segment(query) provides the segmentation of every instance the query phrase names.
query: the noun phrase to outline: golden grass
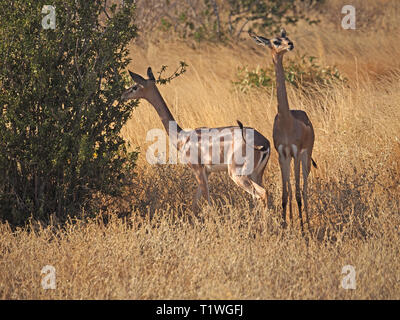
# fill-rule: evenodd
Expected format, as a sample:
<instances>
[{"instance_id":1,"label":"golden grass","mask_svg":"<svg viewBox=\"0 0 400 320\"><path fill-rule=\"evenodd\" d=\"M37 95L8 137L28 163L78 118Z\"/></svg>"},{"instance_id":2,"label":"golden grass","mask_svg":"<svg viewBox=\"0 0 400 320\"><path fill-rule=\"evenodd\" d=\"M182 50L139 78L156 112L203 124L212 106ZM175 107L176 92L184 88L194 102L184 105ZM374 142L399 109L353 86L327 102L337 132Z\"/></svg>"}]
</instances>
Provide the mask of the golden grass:
<instances>
[{"instance_id":1,"label":"golden grass","mask_svg":"<svg viewBox=\"0 0 400 320\"><path fill-rule=\"evenodd\" d=\"M196 187L191 171L181 165L148 165L145 160L146 134L149 129L163 127L155 111L147 102L141 102L123 131L123 136L142 151L137 168L137 178L123 203L110 201L96 219L70 221L67 225L42 227L33 221L29 227L13 230L5 223L0 225L0 298L7 299L341 299L400 299L400 211L400 114L400 44L398 33L387 30L399 30L398 1L384 1L385 5L371 1L362 1L361 17L369 17L374 8L381 13L371 20L359 21L363 28L353 31L340 29L330 14L321 13L322 24L311 27L303 24L287 30L297 53L317 56L323 64L336 65L349 79L349 87L341 86L309 97L288 86L291 108L305 110L313 123L316 135L313 157L320 167L310 175L311 233L307 244L300 233L296 205L293 201L295 221L285 232L279 226L281 186L277 156L273 149L264 177L264 183L270 195L268 210L264 211L225 175L216 173L209 178L213 207L203 207L200 220L195 219L190 209L193 194ZM155 72L164 64L174 68L181 59L190 65L186 74L160 89L177 121L185 128L232 125L239 119L246 125L254 127L272 141L272 125L276 110L276 99L271 90L256 90L245 94L232 87L237 67L247 65L251 68L271 63L268 53L249 41L229 46L202 44L193 48L180 41L171 43L149 42L144 48L132 45L131 51L133 62L130 69L143 75L150 64ZM56 268L57 290L43 290L41 268L51 264ZM342 267L350 264L356 268L356 290L345 290L341 287ZM343 1L332 1L329 8L341 7ZM117 216L122 210L126 215L123 219Z\"/></svg>"}]
</instances>

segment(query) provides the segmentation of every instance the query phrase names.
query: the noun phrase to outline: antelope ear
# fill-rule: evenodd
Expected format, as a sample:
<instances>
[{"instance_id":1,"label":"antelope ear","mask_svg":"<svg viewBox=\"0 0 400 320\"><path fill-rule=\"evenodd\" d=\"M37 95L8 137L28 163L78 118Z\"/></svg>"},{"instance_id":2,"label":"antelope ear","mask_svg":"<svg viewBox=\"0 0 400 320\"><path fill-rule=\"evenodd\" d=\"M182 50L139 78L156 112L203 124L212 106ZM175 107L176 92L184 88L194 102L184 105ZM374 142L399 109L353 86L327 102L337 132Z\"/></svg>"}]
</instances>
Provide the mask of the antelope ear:
<instances>
[{"instance_id":1,"label":"antelope ear","mask_svg":"<svg viewBox=\"0 0 400 320\"><path fill-rule=\"evenodd\" d=\"M151 67L148 67L147 72L147 73L149 80L155 81L155 78L152 71Z\"/></svg>"},{"instance_id":2,"label":"antelope ear","mask_svg":"<svg viewBox=\"0 0 400 320\"><path fill-rule=\"evenodd\" d=\"M281 37L284 38L286 37L286 30L283 28L281 28Z\"/></svg>"},{"instance_id":3,"label":"antelope ear","mask_svg":"<svg viewBox=\"0 0 400 320\"><path fill-rule=\"evenodd\" d=\"M250 31L249 30L249 35L255 40L258 45L269 46L270 46L270 40L264 37L258 36L254 33Z\"/></svg>"},{"instance_id":4,"label":"antelope ear","mask_svg":"<svg viewBox=\"0 0 400 320\"><path fill-rule=\"evenodd\" d=\"M146 80L141 76L128 70L130 75L134 82L140 84L141 86L145 86L146 82Z\"/></svg>"}]
</instances>

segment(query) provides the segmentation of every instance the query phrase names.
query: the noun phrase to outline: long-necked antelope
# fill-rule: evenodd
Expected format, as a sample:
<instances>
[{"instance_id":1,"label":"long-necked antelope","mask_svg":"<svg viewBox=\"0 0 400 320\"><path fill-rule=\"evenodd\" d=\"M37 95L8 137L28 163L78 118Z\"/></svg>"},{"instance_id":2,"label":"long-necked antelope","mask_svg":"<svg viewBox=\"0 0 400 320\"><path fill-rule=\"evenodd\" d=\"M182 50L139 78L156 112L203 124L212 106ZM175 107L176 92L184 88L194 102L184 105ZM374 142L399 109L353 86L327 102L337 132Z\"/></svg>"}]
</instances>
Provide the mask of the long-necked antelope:
<instances>
[{"instance_id":1,"label":"long-necked antelope","mask_svg":"<svg viewBox=\"0 0 400 320\"><path fill-rule=\"evenodd\" d=\"M211 172L220 171L226 171L235 183L256 198L262 200L265 205L267 201L267 192L262 186L262 176L270 155L270 141L253 128L243 128L242 124L238 121L239 126L233 126L214 128L200 128L193 130L182 130L175 120L158 90L154 76L150 67L147 69L148 80L137 74L129 71L131 77L136 84L125 91L122 96L121 100L134 99L145 99L154 107L162 122L171 142L179 152L182 161L191 167L198 183L198 188L195 194L193 205L196 209L198 199L202 196L210 203L208 183L208 177Z\"/></svg>"},{"instance_id":2,"label":"long-necked antelope","mask_svg":"<svg viewBox=\"0 0 400 320\"><path fill-rule=\"evenodd\" d=\"M305 112L300 110L290 110L287 95L285 83L285 75L282 62L284 54L294 49L293 42L288 38L284 29L282 29L280 35L275 38L271 39L255 35L253 32L248 34L260 45L267 46L271 51L273 63L275 68L277 88L278 112L274 120L273 133L273 139L275 148L279 155L279 161L282 177L282 211L283 225L286 226L286 212L288 197L289 193L289 203L290 217L292 220L292 194L290 182L290 165L292 157L294 158L294 167L296 194L296 200L298 205L301 229L303 233L303 225L301 208L302 204L300 188L300 162L302 163L303 183L303 196L307 222L309 227L309 219L307 197L307 180L311 167L311 161L315 168L317 166L312 158L312 153L314 142L314 132L312 124Z\"/></svg>"}]
</instances>

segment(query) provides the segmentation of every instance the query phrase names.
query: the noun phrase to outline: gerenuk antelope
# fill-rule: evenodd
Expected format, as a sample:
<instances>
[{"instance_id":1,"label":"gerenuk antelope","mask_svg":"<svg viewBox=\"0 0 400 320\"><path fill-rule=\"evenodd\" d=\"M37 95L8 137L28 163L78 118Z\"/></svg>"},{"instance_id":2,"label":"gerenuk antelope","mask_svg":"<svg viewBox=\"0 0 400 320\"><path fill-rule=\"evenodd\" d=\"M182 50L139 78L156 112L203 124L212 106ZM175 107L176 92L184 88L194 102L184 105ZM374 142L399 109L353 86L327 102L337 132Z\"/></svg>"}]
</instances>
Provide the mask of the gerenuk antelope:
<instances>
[{"instance_id":1,"label":"gerenuk antelope","mask_svg":"<svg viewBox=\"0 0 400 320\"><path fill-rule=\"evenodd\" d=\"M193 171L198 184L198 188L194 196L193 207L197 209L197 201L202 195L210 203L208 177L211 172L222 171L227 171L232 180L239 186L255 198L260 199L265 206L267 202L267 192L262 186L262 177L270 155L270 141L253 128L245 127L238 121L239 126L232 126L213 128L198 128L194 130L183 130L176 122L160 93L156 85L156 81L150 66L147 71L148 80L130 70L129 73L135 84L124 92L121 98L123 101L129 99L145 99L152 105L158 114L173 146L177 149L182 162L188 164Z\"/></svg>"},{"instance_id":2,"label":"gerenuk antelope","mask_svg":"<svg viewBox=\"0 0 400 320\"><path fill-rule=\"evenodd\" d=\"M302 206L300 187L300 161L302 165L303 181L303 197L307 223L309 227L309 220L307 196L307 179L310 172L312 162L313 166L317 167L312 157L312 152L315 138L312 124L305 112L301 110L290 110L288 100L285 83L285 75L282 61L284 54L294 49L293 42L288 38L284 29L282 29L280 35L272 39L258 36L253 33L249 32L249 34L259 45L266 46L270 49L272 56L272 60L275 68L277 87L278 112L274 120L273 133L273 139L275 148L279 155L279 161L282 177L282 217L283 221L281 225L286 226L286 211L289 194L289 204L290 218L292 221L292 194L290 182L290 167L291 159L294 158L294 168L296 195L296 200L298 205L300 222L302 232L304 232L301 208Z\"/></svg>"}]
</instances>

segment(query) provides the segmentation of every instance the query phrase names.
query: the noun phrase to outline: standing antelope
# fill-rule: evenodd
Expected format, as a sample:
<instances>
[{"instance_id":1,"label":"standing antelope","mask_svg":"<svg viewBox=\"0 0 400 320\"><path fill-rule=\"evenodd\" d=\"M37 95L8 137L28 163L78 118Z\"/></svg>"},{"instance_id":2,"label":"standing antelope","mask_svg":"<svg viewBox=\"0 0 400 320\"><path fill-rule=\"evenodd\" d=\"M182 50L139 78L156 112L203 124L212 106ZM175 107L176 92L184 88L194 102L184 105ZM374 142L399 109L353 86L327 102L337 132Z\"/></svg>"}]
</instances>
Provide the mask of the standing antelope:
<instances>
[{"instance_id":1,"label":"standing antelope","mask_svg":"<svg viewBox=\"0 0 400 320\"><path fill-rule=\"evenodd\" d=\"M248 127L244 128L238 120L239 127L235 126L212 128L200 128L193 130L182 130L173 117L158 89L150 66L147 71L148 79L129 71L130 75L136 84L125 91L120 100L135 99L145 99L154 107L162 122L171 142L178 151L184 163L188 164L194 172L198 185L194 198L193 206L197 209L197 201L202 195L210 203L208 177L211 172L220 171L226 171L234 182L255 198L260 199L266 206L267 200L267 192L262 186L262 177L270 155L270 141L256 130ZM246 139L249 135L253 136L252 143ZM239 153L242 157L240 160L238 156ZM246 149L243 157L244 148Z\"/></svg>"},{"instance_id":2,"label":"standing antelope","mask_svg":"<svg viewBox=\"0 0 400 320\"><path fill-rule=\"evenodd\" d=\"M282 215L283 220L282 225L286 227L286 211L288 196L289 193L289 202L290 218L292 221L292 194L290 182L290 168L291 158L294 157L294 167L296 194L296 200L298 205L301 229L304 233L301 208L302 204L300 190L300 162L302 163L303 183L303 196L307 222L309 227L309 219L307 197L307 180L311 167L311 161L314 167L318 167L312 158L312 151L314 143L314 132L312 124L304 111L298 110L290 110L286 91L284 70L282 62L285 53L293 50L294 46L286 35L286 31L283 28L280 35L273 39L269 39L261 37L249 32L249 35L260 45L267 46L271 50L273 63L275 68L277 88L278 112L274 120L273 133L273 139L275 148L279 155L279 161L282 177L282 206L283 210Z\"/></svg>"}]
</instances>

